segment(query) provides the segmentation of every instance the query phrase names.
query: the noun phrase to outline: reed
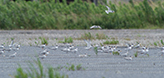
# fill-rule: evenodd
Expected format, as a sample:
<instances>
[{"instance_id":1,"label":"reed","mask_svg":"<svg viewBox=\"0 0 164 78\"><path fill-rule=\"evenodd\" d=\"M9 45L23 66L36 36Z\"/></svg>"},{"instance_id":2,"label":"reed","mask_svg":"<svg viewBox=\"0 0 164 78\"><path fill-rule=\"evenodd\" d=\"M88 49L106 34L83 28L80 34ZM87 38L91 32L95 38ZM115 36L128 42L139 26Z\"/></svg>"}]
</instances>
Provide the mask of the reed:
<instances>
[{"instance_id":1,"label":"reed","mask_svg":"<svg viewBox=\"0 0 164 78\"><path fill-rule=\"evenodd\" d=\"M149 2L145 0L141 2L135 2L132 0L128 3L120 3L115 4L111 2L109 2L109 6L113 11L114 9L115 13L106 14L104 11L108 9L104 5L98 4L98 6L97 7L94 3L78 0L76 0L68 5L65 0L63 0L63 3L57 2L56 4L54 0L52 0L49 2L42 2L42 0L31 2L30 1L26 2L23 0L18 0L15 2L7 0L0 0L0 29L10 30L13 29L89 29L90 26L95 25L100 25L102 28L107 29L127 29L132 28L130 29L137 28L164 28L164 22L163 24L164 18L164 11L163 9L164 5L164 1L158 2L152 3L154 2Z\"/></svg>"}]
</instances>

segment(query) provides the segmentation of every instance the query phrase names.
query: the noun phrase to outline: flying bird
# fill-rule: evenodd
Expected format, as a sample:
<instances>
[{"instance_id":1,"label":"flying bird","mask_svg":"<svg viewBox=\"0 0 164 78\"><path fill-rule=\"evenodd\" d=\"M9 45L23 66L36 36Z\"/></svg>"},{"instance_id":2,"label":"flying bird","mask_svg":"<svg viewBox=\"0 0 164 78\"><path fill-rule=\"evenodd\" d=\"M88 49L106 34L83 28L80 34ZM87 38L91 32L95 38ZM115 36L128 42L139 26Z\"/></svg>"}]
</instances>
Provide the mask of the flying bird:
<instances>
[{"instance_id":1,"label":"flying bird","mask_svg":"<svg viewBox=\"0 0 164 78\"><path fill-rule=\"evenodd\" d=\"M89 28L91 29L103 29L99 26L94 25Z\"/></svg>"},{"instance_id":2,"label":"flying bird","mask_svg":"<svg viewBox=\"0 0 164 78\"><path fill-rule=\"evenodd\" d=\"M104 11L108 14L111 13L114 13L113 9L112 11L110 7L106 6L108 10L106 10Z\"/></svg>"}]
</instances>

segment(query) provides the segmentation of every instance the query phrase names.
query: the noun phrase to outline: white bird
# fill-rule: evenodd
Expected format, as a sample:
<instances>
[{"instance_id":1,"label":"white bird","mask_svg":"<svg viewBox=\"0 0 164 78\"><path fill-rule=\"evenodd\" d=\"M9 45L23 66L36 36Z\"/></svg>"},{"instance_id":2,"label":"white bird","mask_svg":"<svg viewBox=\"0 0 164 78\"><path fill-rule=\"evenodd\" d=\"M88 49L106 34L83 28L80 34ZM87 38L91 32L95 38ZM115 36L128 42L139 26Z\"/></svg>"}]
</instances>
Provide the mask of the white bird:
<instances>
[{"instance_id":1,"label":"white bird","mask_svg":"<svg viewBox=\"0 0 164 78\"><path fill-rule=\"evenodd\" d=\"M140 48L140 45L142 44L138 43L134 48Z\"/></svg>"},{"instance_id":2,"label":"white bird","mask_svg":"<svg viewBox=\"0 0 164 78\"><path fill-rule=\"evenodd\" d=\"M17 51L20 49L20 45L16 44L15 45L14 44L15 48L12 48L12 50Z\"/></svg>"},{"instance_id":3,"label":"white bird","mask_svg":"<svg viewBox=\"0 0 164 78\"><path fill-rule=\"evenodd\" d=\"M54 50L58 49L58 45L54 46L49 48L49 49Z\"/></svg>"},{"instance_id":4,"label":"white bird","mask_svg":"<svg viewBox=\"0 0 164 78\"><path fill-rule=\"evenodd\" d=\"M74 48L76 49L70 49L72 53L73 52L77 52L78 50L78 48Z\"/></svg>"},{"instance_id":5,"label":"white bird","mask_svg":"<svg viewBox=\"0 0 164 78\"><path fill-rule=\"evenodd\" d=\"M85 57L89 56L85 53L86 54L80 54L79 57Z\"/></svg>"},{"instance_id":6,"label":"white bird","mask_svg":"<svg viewBox=\"0 0 164 78\"><path fill-rule=\"evenodd\" d=\"M112 49L114 52L117 48L117 46L113 46Z\"/></svg>"},{"instance_id":7,"label":"white bird","mask_svg":"<svg viewBox=\"0 0 164 78\"><path fill-rule=\"evenodd\" d=\"M162 50L164 50L164 46L163 45Z\"/></svg>"},{"instance_id":8,"label":"white bird","mask_svg":"<svg viewBox=\"0 0 164 78\"><path fill-rule=\"evenodd\" d=\"M12 47L14 43L14 40L12 40L9 46L10 47Z\"/></svg>"},{"instance_id":9,"label":"white bird","mask_svg":"<svg viewBox=\"0 0 164 78\"><path fill-rule=\"evenodd\" d=\"M124 50L131 50L132 49L134 45L132 43L131 45L127 43L126 46L127 44L127 48Z\"/></svg>"},{"instance_id":10,"label":"white bird","mask_svg":"<svg viewBox=\"0 0 164 78\"><path fill-rule=\"evenodd\" d=\"M121 54L121 56L126 57L127 57L127 56L129 52L128 51L125 53Z\"/></svg>"},{"instance_id":11,"label":"white bird","mask_svg":"<svg viewBox=\"0 0 164 78\"><path fill-rule=\"evenodd\" d=\"M13 51L17 51L21 48L17 47L12 49Z\"/></svg>"},{"instance_id":12,"label":"white bird","mask_svg":"<svg viewBox=\"0 0 164 78\"><path fill-rule=\"evenodd\" d=\"M142 46L142 49L146 49L145 45L143 48Z\"/></svg>"},{"instance_id":13,"label":"white bird","mask_svg":"<svg viewBox=\"0 0 164 78\"><path fill-rule=\"evenodd\" d=\"M61 49L61 51L68 52L70 51L70 48L65 48Z\"/></svg>"},{"instance_id":14,"label":"white bird","mask_svg":"<svg viewBox=\"0 0 164 78\"><path fill-rule=\"evenodd\" d=\"M16 48L20 48L20 45L15 43L12 45L16 47Z\"/></svg>"},{"instance_id":15,"label":"white bird","mask_svg":"<svg viewBox=\"0 0 164 78\"><path fill-rule=\"evenodd\" d=\"M11 46L10 48L4 49L6 51L10 52L12 50Z\"/></svg>"},{"instance_id":16,"label":"white bird","mask_svg":"<svg viewBox=\"0 0 164 78\"><path fill-rule=\"evenodd\" d=\"M71 45L67 48L72 49L76 48L73 46L75 45Z\"/></svg>"},{"instance_id":17,"label":"white bird","mask_svg":"<svg viewBox=\"0 0 164 78\"><path fill-rule=\"evenodd\" d=\"M110 49L108 46L102 46L101 48L103 52L108 53Z\"/></svg>"},{"instance_id":18,"label":"white bird","mask_svg":"<svg viewBox=\"0 0 164 78\"><path fill-rule=\"evenodd\" d=\"M164 51L164 49L161 50L161 54L163 57Z\"/></svg>"},{"instance_id":19,"label":"white bird","mask_svg":"<svg viewBox=\"0 0 164 78\"><path fill-rule=\"evenodd\" d=\"M149 52L149 48L145 47L144 46L140 52L142 54L147 54Z\"/></svg>"},{"instance_id":20,"label":"white bird","mask_svg":"<svg viewBox=\"0 0 164 78\"><path fill-rule=\"evenodd\" d=\"M148 52L149 52L149 48L146 47L145 51Z\"/></svg>"},{"instance_id":21,"label":"white bird","mask_svg":"<svg viewBox=\"0 0 164 78\"><path fill-rule=\"evenodd\" d=\"M46 47L46 44L44 44L42 45L38 46L43 49Z\"/></svg>"},{"instance_id":22,"label":"white bird","mask_svg":"<svg viewBox=\"0 0 164 78\"><path fill-rule=\"evenodd\" d=\"M46 55L44 54L49 54L50 52L46 49L39 54L41 54Z\"/></svg>"},{"instance_id":23,"label":"white bird","mask_svg":"<svg viewBox=\"0 0 164 78\"><path fill-rule=\"evenodd\" d=\"M38 57L42 59L46 58L47 54L45 54L40 56Z\"/></svg>"},{"instance_id":24,"label":"white bird","mask_svg":"<svg viewBox=\"0 0 164 78\"><path fill-rule=\"evenodd\" d=\"M1 44L0 49L4 49L4 44Z\"/></svg>"},{"instance_id":25,"label":"white bird","mask_svg":"<svg viewBox=\"0 0 164 78\"><path fill-rule=\"evenodd\" d=\"M89 28L91 29L103 29L99 26L94 25Z\"/></svg>"},{"instance_id":26,"label":"white bird","mask_svg":"<svg viewBox=\"0 0 164 78\"><path fill-rule=\"evenodd\" d=\"M87 43L87 47L84 48L87 49L91 49L92 47L91 42L89 42L85 40L83 40Z\"/></svg>"},{"instance_id":27,"label":"white bird","mask_svg":"<svg viewBox=\"0 0 164 78\"><path fill-rule=\"evenodd\" d=\"M125 60L132 60L133 57L129 56L130 57L124 57Z\"/></svg>"},{"instance_id":28,"label":"white bird","mask_svg":"<svg viewBox=\"0 0 164 78\"><path fill-rule=\"evenodd\" d=\"M5 53L4 49L0 51L0 55L4 53Z\"/></svg>"},{"instance_id":29,"label":"white bird","mask_svg":"<svg viewBox=\"0 0 164 78\"><path fill-rule=\"evenodd\" d=\"M11 58L15 57L17 53L16 51L14 54L8 56Z\"/></svg>"},{"instance_id":30,"label":"white bird","mask_svg":"<svg viewBox=\"0 0 164 78\"><path fill-rule=\"evenodd\" d=\"M113 9L112 11L110 7L106 6L107 9L109 9L104 11L108 14L110 13L114 13Z\"/></svg>"}]
</instances>

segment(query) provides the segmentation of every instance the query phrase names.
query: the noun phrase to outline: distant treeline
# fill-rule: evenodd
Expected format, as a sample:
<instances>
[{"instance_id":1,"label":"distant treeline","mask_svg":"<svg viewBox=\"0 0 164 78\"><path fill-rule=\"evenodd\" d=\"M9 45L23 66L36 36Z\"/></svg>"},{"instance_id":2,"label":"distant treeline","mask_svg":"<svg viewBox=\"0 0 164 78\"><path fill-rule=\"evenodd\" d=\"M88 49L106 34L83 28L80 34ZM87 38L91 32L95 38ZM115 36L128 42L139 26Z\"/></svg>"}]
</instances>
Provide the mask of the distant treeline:
<instances>
[{"instance_id":1,"label":"distant treeline","mask_svg":"<svg viewBox=\"0 0 164 78\"><path fill-rule=\"evenodd\" d=\"M118 3L120 4L114 4L110 2L107 4L110 4L107 6L112 7L110 8L116 12L114 13L107 14L106 15L105 10L107 10L106 6L99 3L98 7L97 5L96 7L94 3L92 3L85 1L80 0L76 0L68 5L66 1L67 0L63 0L61 3L59 0L56 0L58 1L52 0L48 2L36 1L31 2L31 1L26 2L26 1L19 0L15 1L17 2L0 0L0 29L89 29L90 26L95 25L99 25L104 29L118 29L139 28L152 28L150 27L157 28L163 28L164 24L164 7L163 9L164 4L163 2L153 3L153 5L148 3L147 0L143 0L145 1L139 3L135 3L131 0L129 2L129 3L124 4Z\"/></svg>"}]
</instances>

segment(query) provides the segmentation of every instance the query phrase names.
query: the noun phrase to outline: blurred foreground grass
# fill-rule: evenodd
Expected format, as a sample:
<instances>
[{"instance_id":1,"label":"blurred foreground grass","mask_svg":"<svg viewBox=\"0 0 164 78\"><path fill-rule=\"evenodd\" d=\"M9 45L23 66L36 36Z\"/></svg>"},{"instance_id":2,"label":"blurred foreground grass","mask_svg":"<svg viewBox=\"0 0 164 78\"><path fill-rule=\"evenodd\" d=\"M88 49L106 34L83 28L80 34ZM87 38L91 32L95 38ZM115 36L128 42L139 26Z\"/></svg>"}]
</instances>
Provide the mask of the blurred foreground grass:
<instances>
[{"instance_id":1,"label":"blurred foreground grass","mask_svg":"<svg viewBox=\"0 0 164 78\"><path fill-rule=\"evenodd\" d=\"M17 72L14 77L15 78L68 78L68 75L62 74L61 74L57 71L55 71L53 67L49 67L48 70L49 71L44 71L43 65L42 65L40 60L38 58L36 62L35 60L35 64L37 65L37 69L36 66L33 66L35 65L30 62L29 68L30 69L26 71L28 72L23 71L22 67L20 66L18 69L17 67Z\"/></svg>"}]
</instances>

